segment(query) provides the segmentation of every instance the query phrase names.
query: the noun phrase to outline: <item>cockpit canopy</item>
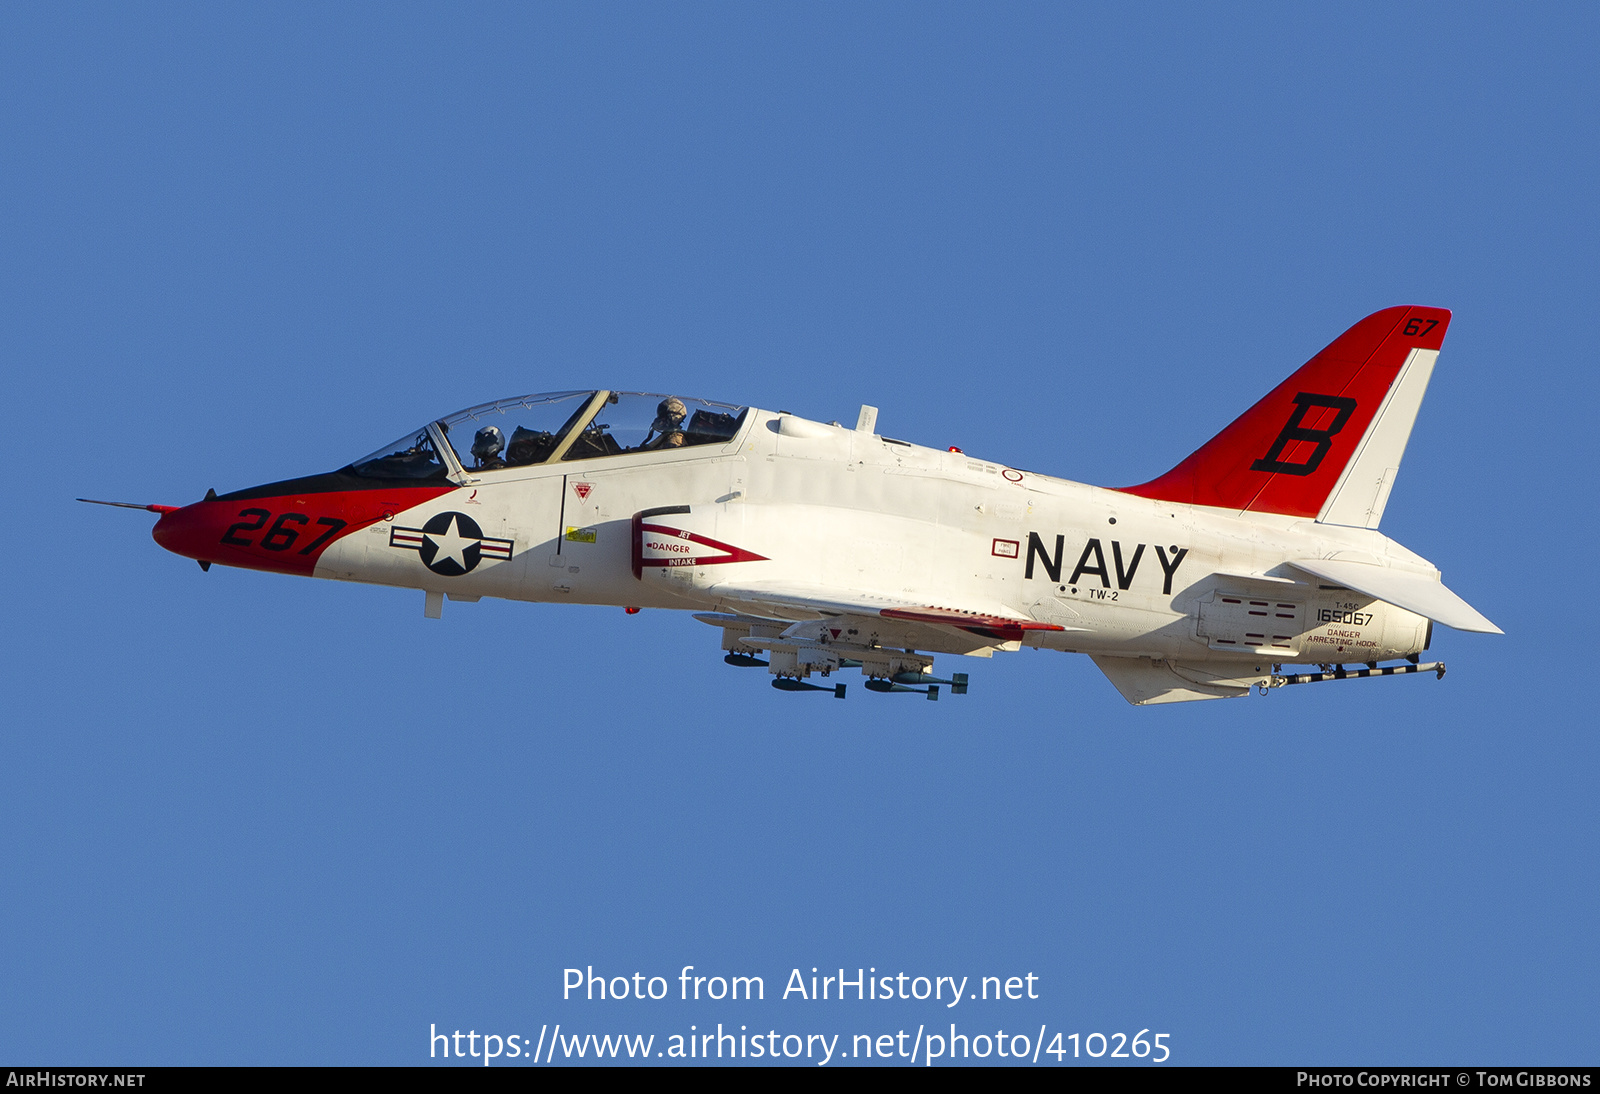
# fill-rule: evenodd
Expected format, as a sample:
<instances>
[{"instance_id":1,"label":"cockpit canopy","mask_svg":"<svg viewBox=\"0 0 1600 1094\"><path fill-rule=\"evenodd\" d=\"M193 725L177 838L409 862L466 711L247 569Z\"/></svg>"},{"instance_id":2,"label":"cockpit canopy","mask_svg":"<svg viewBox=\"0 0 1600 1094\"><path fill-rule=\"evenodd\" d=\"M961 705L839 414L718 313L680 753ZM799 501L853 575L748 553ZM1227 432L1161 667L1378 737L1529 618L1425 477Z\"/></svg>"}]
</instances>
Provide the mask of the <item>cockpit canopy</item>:
<instances>
[{"instance_id":1,"label":"cockpit canopy","mask_svg":"<svg viewBox=\"0 0 1600 1094\"><path fill-rule=\"evenodd\" d=\"M476 406L438 420L353 463L349 470L364 477L415 481L444 480L458 470L475 473L542 464L676 449L732 441L745 419L748 408L679 396L605 390L535 394Z\"/></svg>"}]
</instances>

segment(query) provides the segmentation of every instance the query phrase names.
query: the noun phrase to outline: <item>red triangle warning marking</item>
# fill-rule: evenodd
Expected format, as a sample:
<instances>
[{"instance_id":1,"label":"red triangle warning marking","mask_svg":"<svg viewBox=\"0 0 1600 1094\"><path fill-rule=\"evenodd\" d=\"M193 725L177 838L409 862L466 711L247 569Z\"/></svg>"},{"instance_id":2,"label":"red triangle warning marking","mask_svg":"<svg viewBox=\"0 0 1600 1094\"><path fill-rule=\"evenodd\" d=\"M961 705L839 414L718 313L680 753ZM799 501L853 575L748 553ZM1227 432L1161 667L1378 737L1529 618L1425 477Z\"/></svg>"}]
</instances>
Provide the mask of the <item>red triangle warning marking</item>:
<instances>
[{"instance_id":1,"label":"red triangle warning marking","mask_svg":"<svg viewBox=\"0 0 1600 1094\"><path fill-rule=\"evenodd\" d=\"M581 500L586 499L592 490L592 484L583 482L573 484L574 491Z\"/></svg>"}]
</instances>

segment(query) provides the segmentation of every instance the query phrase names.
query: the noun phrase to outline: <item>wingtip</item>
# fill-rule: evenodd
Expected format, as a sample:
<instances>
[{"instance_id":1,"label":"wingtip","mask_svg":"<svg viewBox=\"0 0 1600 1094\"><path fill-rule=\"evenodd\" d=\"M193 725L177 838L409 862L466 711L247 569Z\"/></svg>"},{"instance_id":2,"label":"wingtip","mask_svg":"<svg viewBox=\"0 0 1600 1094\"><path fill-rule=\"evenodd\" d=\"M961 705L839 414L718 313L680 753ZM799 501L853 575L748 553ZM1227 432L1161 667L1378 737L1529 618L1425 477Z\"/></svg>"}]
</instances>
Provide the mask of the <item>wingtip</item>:
<instances>
[{"instance_id":1,"label":"wingtip","mask_svg":"<svg viewBox=\"0 0 1600 1094\"><path fill-rule=\"evenodd\" d=\"M1450 620L1434 620L1453 629L1470 633L1477 633L1499 635L1505 635L1504 630L1479 613L1475 613L1477 618L1470 621L1458 619Z\"/></svg>"}]
</instances>

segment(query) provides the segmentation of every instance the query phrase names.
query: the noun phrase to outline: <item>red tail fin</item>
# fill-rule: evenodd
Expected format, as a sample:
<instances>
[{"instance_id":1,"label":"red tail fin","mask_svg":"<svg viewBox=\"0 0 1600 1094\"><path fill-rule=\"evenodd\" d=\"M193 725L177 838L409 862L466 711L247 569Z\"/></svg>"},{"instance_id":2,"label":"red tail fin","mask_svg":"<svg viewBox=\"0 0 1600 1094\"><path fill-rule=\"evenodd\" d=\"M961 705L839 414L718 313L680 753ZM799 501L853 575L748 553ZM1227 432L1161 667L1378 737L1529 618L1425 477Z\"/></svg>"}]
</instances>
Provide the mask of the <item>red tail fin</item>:
<instances>
[{"instance_id":1,"label":"red tail fin","mask_svg":"<svg viewBox=\"0 0 1600 1094\"><path fill-rule=\"evenodd\" d=\"M1160 478L1122 491L1147 498L1230 509L1316 518L1342 476L1400 371L1414 350L1438 351L1449 324L1449 310L1404 305L1383 310L1358 322L1194 453Z\"/></svg>"}]
</instances>

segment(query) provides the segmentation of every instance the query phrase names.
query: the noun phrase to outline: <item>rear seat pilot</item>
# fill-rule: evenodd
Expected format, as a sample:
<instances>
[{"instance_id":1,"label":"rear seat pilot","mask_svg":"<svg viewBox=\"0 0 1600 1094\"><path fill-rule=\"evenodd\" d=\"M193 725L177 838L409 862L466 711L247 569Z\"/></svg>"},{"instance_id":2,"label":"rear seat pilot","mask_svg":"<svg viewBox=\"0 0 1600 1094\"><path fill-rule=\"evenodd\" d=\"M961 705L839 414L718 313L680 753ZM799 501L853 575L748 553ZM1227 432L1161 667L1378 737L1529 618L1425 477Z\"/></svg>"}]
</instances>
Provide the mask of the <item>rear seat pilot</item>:
<instances>
[{"instance_id":1,"label":"rear seat pilot","mask_svg":"<svg viewBox=\"0 0 1600 1094\"><path fill-rule=\"evenodd\" d=\"M658 404L657 415L651 426L651 433L640 447L646 449L674 448L683 446L686 442L684 422L688 415L687 409L684 403L676 397L668 397ZM653 441L651 435L656 436Z\"/></svg>"}]
</instances>

